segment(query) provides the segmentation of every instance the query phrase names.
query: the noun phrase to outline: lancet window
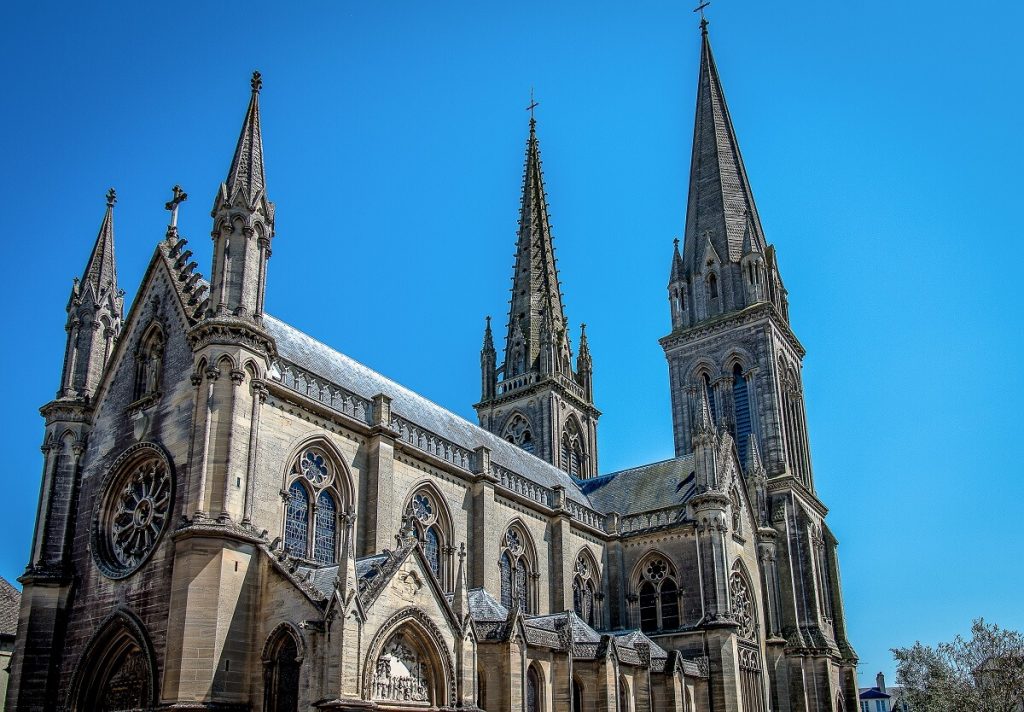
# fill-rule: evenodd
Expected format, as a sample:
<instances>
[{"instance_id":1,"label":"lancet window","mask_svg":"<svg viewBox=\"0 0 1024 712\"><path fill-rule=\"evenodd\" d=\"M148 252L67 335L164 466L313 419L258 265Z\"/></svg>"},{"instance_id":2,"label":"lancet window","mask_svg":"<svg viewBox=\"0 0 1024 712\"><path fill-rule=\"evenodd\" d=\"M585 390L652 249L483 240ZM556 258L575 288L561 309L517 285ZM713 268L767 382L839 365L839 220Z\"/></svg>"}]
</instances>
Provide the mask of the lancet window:
<instances>
[{"instance_id":1,"label":"lancet window","mask_svg":"<svg viewBox=\"0 0 1024 712\"><path fill-rule=\"evenodd\" d=\"M140 342L136 355L136 366L133 399L138 400L159 393L164 349L164 335L159 325L153 324L145 334Z\"/></svg>"},{"instance_id":2,"label":"lancet window","mask_svg":"<svg viewBox=\"0 0 1024 712\"><path fill-rule=\"evenodd\" d=\"M533 568L525 534L517 525L513 525L505 533L502 552L499 558L499 568L502 605L510 609L515 601L524 614L531 612Z\"/></svg>"},{"instance_id":3,"label":"lancet window","mask_svg":"<svg viewBox=\"0 0 1024 712\"><path fill-rule=\"evenodd\" d=\"M733 400L735 415L735 437L741 463L746 464L749 436L752 431L752 423L748 389L746 379L743 374L741 366L737 363L733 368Z\"/></svg>"},{"instance_id":4,"label":"lancet window","mask_svg":"<svg viewBox=\"0 0 1024 712\"><path fill-rule=\"evenodd\" d=\"M636 585L638 597L638 610L641 629L645 632L653 632L678 629L680 624L679 611L679 590L674 571L665 559L659 556L651 556L640 569Z\"/></svg>"},{"instance_id":5,"label":"lancet window","mask_svg":"<svg viewBox=\"0 0 1024 712\"><path fill-rule=\"evenodd\" d=\"M573 593L574 609L577 615L593 628L596 619L595 604L596 590L595 580L597 575L591 559L586 555L581 553L576 562L574 571L573 584Z\"/></svg>"},{"instance_id":6,"label":"lancet window","mask_svg":"<svg viewBox=\"0 0 1024 712\"><path fill-rule=\"evenodd\" d=\"M431 571L445 586L447 567L448 536L449 538L447 513L434 491L422 486L413 495L407 507L407 514L412 522Z\"/></svg>"},{"instance_id":7,"label":"lancet window","mask_svg":"<svg viewBox=\"0 0 1024 712\"><path fill-rule=\"evenodd\" d=\"M561 440L561 469L573 477L580 478L586 475L586 461L587 455L583 442L583 436L575 419L571 417L564 427Z\"/></svg>"},{"instance_id":8,"label":"lancet window","mask_svg":"<svg viewBox=\"0 0 1024 712\"><path fill-rule=\"evenodd\" d=\"M531 428L529 422L523 415L516 413L510 420L505 428L503 438L527 451L533 453L535 448L535 444Z\"/></svg>"},{"instance_id":9,"label":"lancet window","mask_svg":"<svg viewBox=\"0 0 1024 712\"><path fill-rule=\"evenodd\" d=\"M338 473L332 459L321 448L311 447L303 450L293 463L288 479L285 514L284 541L285 550L293 556L321 565L329 565L336 562L339 542L338 531Z\"/></svg>"},{"instance_id":10,"label":"lancet window","mask_svg":"<svg viewBox=\"0 0 1024 712\"><path fill-rule=\"evenodd\" d=\"M710 375L706 372L704 372L701 377L701 384L704 389L713 422L717 424L718 421L717 408L715 397L714 388L712 384Z\"/></svg>"}]
</instances>

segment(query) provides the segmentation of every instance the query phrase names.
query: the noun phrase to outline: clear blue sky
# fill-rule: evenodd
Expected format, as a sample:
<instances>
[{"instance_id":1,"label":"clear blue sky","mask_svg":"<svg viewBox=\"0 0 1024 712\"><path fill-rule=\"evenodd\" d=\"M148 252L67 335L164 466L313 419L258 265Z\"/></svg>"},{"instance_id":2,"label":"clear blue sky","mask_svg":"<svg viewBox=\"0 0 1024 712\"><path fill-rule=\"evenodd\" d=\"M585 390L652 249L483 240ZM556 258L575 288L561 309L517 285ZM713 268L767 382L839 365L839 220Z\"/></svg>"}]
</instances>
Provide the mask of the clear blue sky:
<instances>
[{"instance_id":1,"label":"clear blue sky","mask_svg":"<svg viewBox=\"0 0 1024 712\"><path fill-rule=\"evenodd\" d=\"M158 12L118 1L58 7L26 2L7 5L0 35L3 105L0 121L0 240L0 297L6 306L0 368L4 409L0 573L11 580L24 570L38 492L43 424L36 410L56 392L64 343L64 305L100 223L106 188L117 186L116 238L120 281L131 299L167 219L163 204L176 181L191 194L180 222L208 275L210 206L230 160L255 67L265 78L262 105L269 192L279 209L267 300L268 310L469 418L479 389L478 356L485 313L503 320L511 271L530 86L537 87L539 128L568 318L588 323L595 363L602 471L670 457L672 445L665 361L657 342L669 325L665 288L672 239L683 227L699 43L696 17L680 2L339 3L164 3ZM951 638L977 616L1024 630L1020 528L1024 473L1021 458L1022 337L1019 260L1022 141L1020 3L740 2L717 0L709 10L713 45L768 238L776 244L791 300L793 326L807 348L805 383L817 483L839 541L849 627L865 681L894 668L887 648Z\"/></svg>"}]
</instances>

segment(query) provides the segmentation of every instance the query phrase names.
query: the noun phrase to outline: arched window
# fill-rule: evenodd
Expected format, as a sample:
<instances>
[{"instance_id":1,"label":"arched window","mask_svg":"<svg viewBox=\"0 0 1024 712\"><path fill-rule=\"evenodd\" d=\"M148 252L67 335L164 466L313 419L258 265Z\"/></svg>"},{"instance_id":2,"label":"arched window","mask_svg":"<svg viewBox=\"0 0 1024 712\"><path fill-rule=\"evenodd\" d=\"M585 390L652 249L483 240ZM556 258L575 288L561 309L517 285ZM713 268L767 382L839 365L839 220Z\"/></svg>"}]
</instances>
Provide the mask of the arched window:
<instances>
[{"instance_id":1,"label":"arched window","mask_svg":"<svg viewBox=\"0 0 1024 712\"><path fill-rule=\"evenodd\" d=\"M574 609L577 615L589 625L594 627L596 618L595 605L594 601L596 590L595 580L597 573L590 558L582 552L578 557L575 566L573 581L573 591Z\"/></svg>"},{"instance_id":2,"label":"arched window","mask_svg":"<svg viewBox=\"0 0 1024 712\"><path fill-rule=\"evenodd\" d=\"M638 610L641 630L645 632L653 632L674 630L680 628L679 603L679 590L674 571L665 559L659 556L650 556L640 568L635 586L638 593Z\"/></svg>"},{"instance_id":3,"label":"arched window","mask_svg":"<svg viewBox=\"0 0 1024 712\"><path fill-rule=\"evenodd\" d=\"M738 570L733 572L730 578L730 591L732 602L732 615L739 625L737 633L741 638L754 642L758 641L758 635L755 605L749 586L744 575Z\"/></svg>"},{"instance_id":4,"label":"arched window","mask_svg":"<svg viewBox=\"0 0 1024 712\"><path fill-rule=\"evenodd\" d=\"M539 677L534 666L530 666L527 673L526 696L526 712L541 712L541 687Z\"/></svg>"},{"instance_id":5,"label":"arched window","mask_svg":"<svg viewBox=\"0 0 1024 712\"><path fill-rule=\"evenodd\" d=\"M316 536L314 550L314 558L317 563L326 565L334 562L336 557L337 543L337 508L333 496L325 490L318 495L315 519L315 528Z\"/></svg>"},{"instance_id":6,"label":"arched window","mask_svg":"<svg viewBox=\"0 0 1024 712\"><path fill-rule=\"evenodd\" d=\"M532 434L532 430L528 421L523 415L516 413L509 421L504 430L503 438L529 452L533 453L535 446L534 440Z\"/></svg>"},{"instance_id":7,"label":"arched window","mask_svg":"<svg viewBox=\"0 0 1024 712\"><path fill-rule=\"evenodd\" d=\"M575 418L569 418L564 427L561 440L561 469L574 478L586 477L587 471L586 461L587 457L583 442L583 437L579 426Z\"/></svg>"},{"instance_id":8,"label":"arched window","mask_svg":"<svg viewBox=\"0 0 1024 712\"><path fill-rule=\"evenodd\" d=\"M733 397L735 413L735 436L741 464L746 465L748 443L752 428L748 389L747 384L740 365L736 363L733 368Z\"/></svg>"},{"instance_id":9,"label":"arched window","mask_svg":"<svg viewBox=\"0 0 1024 712\"><path fill-rule=\"evenodd\" d=\"M573 678L573 693L572 712L582 712L583 708L583 701L584 695L583 688L578 679Z\"/></svg>"},{"instance_id":10,"label":"arched window","mask_svg":"<svg viewBox=\"0 0 1024 712\"><path fill-rule=\"evenodd\" d=\"M717 276L712 272L708 277L707 281L709 297L712 300L717 299L719 295Z\"/></svg>"},{"instance_id":11,"label":"arched window","mask_svg":"<svg viewBox=\"0 0 1024 712\"><path fill-rule=\"evenodd\" d=\"M630 712L628 689L627 683L624 677L620 675L617 686L618 702L619 712Z\"/></svg>"},{"instance_id":12,"label":"arched window","mask_svg":"<svg viewBox=\"0 0 1024 712\"><path fill-rule=\"evenodd\" d=\"M513 579L511 558L506 551L501 556L499 561L501 592L501 604L507 608L510 608L512 604Z\"/></svg>"},{"instance_id":13,"label":"arched window","mask_svg":"<svg viewBox=\"0 0 1024 712\"><path fill-rule=\"evenodd\" d=\"M709 374L705 372L702 376L702 381L712 418L713 423L718 423L717 409L713 385Z\"/></svg>"},{"instance_id":14,"label":"arched window","mask_svg":"<svg viewBox=\"0 0 1024 712\"><path fill-rule=\"evenodd\" d=\"M160 386L164 345L164 335L159 325L153 324L145 334L140 342L136 355L136 367L133 400L137 400L157 394Z\"/></svg>"},{"instance_id":15,"label":"arched window","mask_svg":"<svg viewBox=\"0 0 1024 712\"><path fill-rule=\"evenodd\" d=\"M269 648L269 658L264 661L265 669L265 700L264 709L268 712L298 712L299 687L301 664L297 645L293 635L282 630Z\"/></svg>"},{"instance_id":16,"label":"arched window","mask_svg":"<svg viewBox=\"0 0 1024 712\"><path fill-rule=\"evenodd\" d=\"M525 533L516 524L506 531L503 541L503 550L499 560L499 569L501 585L501 603L510 609L514 601L518 603L523 613L531 613L532 564L526 543L527 539Z\"/></svg>"},{"instance_id":17,"label":"arched window","mask_svg":"<svg viewBox=\"0 0 1024 712\"><path fill-rule=\"evenodd\" d=\"M412 521L429 567L443 587L447 587L446 543L450 534L448 514L437 494L428 487L421 487L413 494L405 511Z\"/></svg>"},{"instance_id":18,"label":"arched window","mask_svg":"<svg viewBox=\"0 0 1024 712\"><path fill-rule=\"evenodd\" d=\"M286 512L285 537L285 550L290 554L297 557L306 557L309 543L309 495L304 485L297 481L291 484L288 491L288 500Z\"/></svg>"},{"instance_id":19,"label":"arched window","mask_svg":"<svg viewBox=\"0 0 1024 712\"><path fill-rule=\"evenodd\" d=\"M337 562L339 543L338 530L339 498L337 488L341 483L333 461L324 450L317 447L310 447L303 450L295 460L289 475L288 496L286 508L284 545L287 552L291 555L319 565L330 565Z\"/></svg>"},{"instance_id":20,"label":"arched window","mask_svg":"<svg viewBox=\"0 0 1024 712\"><path fill-rule=\"evenodd\" d=\"M737 534L742 534L742 506L738 488L734 486L730 493L730 501L731 517L733 532Z\"/></svg>"}]
</instances>

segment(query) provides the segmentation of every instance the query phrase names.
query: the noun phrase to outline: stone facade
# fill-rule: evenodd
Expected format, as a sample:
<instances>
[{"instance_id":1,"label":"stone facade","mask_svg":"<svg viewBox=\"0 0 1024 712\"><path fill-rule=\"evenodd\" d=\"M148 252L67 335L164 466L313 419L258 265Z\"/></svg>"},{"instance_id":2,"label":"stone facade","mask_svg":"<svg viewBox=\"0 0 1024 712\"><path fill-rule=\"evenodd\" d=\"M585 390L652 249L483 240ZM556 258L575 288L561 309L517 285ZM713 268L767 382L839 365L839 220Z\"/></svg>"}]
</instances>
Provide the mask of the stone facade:
<instances>
[{"instance_id":1,"label":"stone facade","mask_svg":"<svg viewBox=\"0 0 1024 712\"><path fill-rule=\"evenodd\" d=\"M773 248L764 240L704 27L686 243L673 254L669 291L672 332L662 340L670 370L676 458L599 475L591 357L582 328L575 366L555 263L534 120L530 124L516 261L503 361L499 366L489 319L481 352L482 388L478 427L265 313L264 295L276 207L267 198L260 129L258 73L228 176L215 197L211 280L203 279L175 222L183 192L168 204L173 216L126 318L115 278L112 192L88 266L71 294L64 375L56 399L42 408L46 424L39 516L24 588L7 705L19 711L181 709L285 711L362 709L625 710L853 710L857 660L846 638L836 545L814 490L799 374L804 352L788 323L787 302Z\"/></svg>"}]
</instances>

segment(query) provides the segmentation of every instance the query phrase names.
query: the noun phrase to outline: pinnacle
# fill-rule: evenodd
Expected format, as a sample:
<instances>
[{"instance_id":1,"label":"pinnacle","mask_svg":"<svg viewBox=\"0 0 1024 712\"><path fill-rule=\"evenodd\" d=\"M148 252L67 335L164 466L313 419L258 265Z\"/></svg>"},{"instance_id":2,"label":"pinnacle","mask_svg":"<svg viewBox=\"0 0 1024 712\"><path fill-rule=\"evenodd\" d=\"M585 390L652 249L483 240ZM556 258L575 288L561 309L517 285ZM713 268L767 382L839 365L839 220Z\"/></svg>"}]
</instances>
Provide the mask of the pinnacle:
<instances>
[{"instance_id":1,"label":"pinnacle","mask_svg":"<svg viewBox=\"0 0 1024 712\"><path fill-rule=\"evenodd\" d=\"M99 230L94 246L82 277L82 284L92 286L97 296L104 290L109 288L113 293L117 293L116 263L114 249L113 212L116 201L116 192L114 188L110 188L106 195L106 211Z\"/></svg>"},{"instance_id":2,"label":"pinnacle","mask_svg":"<svg viewBox=\"0 0 1024 712\"><path fill-rule=\"evenodd\" d=\"M260 120L259 95L262 88L262 76L258 71L253 73L251 81L251 97L225 185L228 199L232 198L239 190L250 205L265 189L265 175Z\"/></svg>"}]
</instances>

